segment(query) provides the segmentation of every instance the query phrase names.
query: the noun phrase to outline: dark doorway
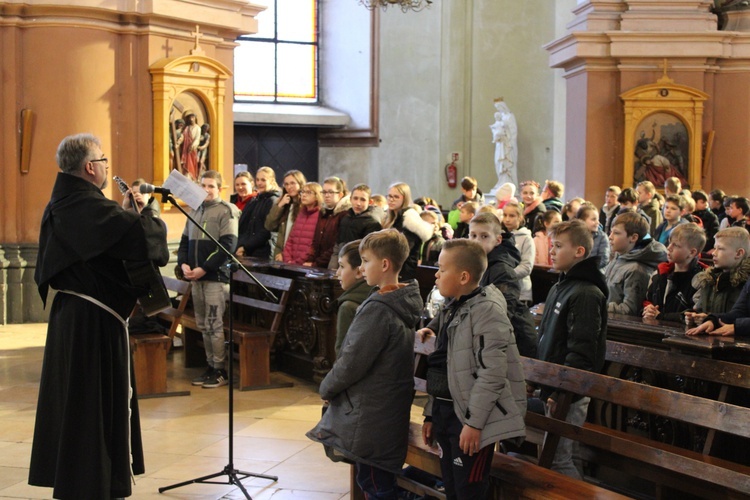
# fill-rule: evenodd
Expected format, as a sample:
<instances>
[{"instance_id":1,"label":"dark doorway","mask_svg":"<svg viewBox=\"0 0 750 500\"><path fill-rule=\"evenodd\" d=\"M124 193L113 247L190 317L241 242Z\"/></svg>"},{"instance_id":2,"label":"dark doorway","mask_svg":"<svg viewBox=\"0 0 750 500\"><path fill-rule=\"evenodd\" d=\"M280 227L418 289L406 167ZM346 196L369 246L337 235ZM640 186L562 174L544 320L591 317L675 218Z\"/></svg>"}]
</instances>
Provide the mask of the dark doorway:
<instances>
[{"instance_id":1,"label":"dark doorway","mask_svg":"<svg viewBox=\"0 0 750 500\"><path fill-rule=\"evenodd\" d=\"M283 173L293 169L300 170L309 181L318 181L318 133L316 128L294 127L281 127L235 124L234 131L234 164L247 164L250 172L254 174L260 166L268 166L274 169L278 183L281 184Z\"/></svg>"}]
</instances>

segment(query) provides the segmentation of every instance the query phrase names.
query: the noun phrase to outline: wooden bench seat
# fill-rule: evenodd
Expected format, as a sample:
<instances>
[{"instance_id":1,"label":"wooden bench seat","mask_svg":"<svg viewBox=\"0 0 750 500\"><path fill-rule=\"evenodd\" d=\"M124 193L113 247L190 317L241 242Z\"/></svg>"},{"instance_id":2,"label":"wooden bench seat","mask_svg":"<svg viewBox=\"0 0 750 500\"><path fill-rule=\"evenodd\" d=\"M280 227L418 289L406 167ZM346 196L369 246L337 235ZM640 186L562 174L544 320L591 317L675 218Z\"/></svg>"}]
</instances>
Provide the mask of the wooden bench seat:
<instances>
[{"instance_id":1,"label":"wooden bench seat","mask_svg":"<svg viewBox=\"0 0 750 500\"><path fill-rule=\"evenodd\" d=\"M560 436L569 438L589 446L588 456L596 463L609 462L621 472L629 472L655 482L657 495L663 486L702 496L750 496L750 467L703 453L592 423L577 427L559 418L565 414L574 395L587 396L599 401L675 422L680 422L709 430L707 452L716 432L750 439L750 409L725 402L585 371L532 359L523 358L524 370L528 382L552 387L561 394L556 415L551 417L530 413L526 416L527 426L546 431L546 436L539 460L541 466L550 466ZM719 378L729 381L740 373L739 386L746 386L749 373L748 367L714 360L686 359L691 357L642 347L608 342L608 351L610 360L631 361L637 366L646 367L647 363L657 361L655 369L667 370L678 365L682 368L674 370L684 376L706 377L689 366L700 367L703 361L727 370ZM670 365L668 355L683 358Z\"/></svg>"},{"instance_id":2,"label":"wooden bench seat","mask_svg":"<svg viewBox=\"0 0 750 500\"><path fill-rule=\"evenodd\" d=\"M279 297L279 302L272 302L254 281L241 270L235 272L233 278L236 284L247 288L247 293L233 295L232 300L236 308L232 326L234 330L234 342L238 347L240 371L239 390L252 390L283 387L291 387L290 383L271 383L271 353L276 334L280 331L284 312L293 284L293 279L260 273L253 273L257 280ZM224 322L227 335L230 326L229 322Z\"/></svg>"}]
</instances>

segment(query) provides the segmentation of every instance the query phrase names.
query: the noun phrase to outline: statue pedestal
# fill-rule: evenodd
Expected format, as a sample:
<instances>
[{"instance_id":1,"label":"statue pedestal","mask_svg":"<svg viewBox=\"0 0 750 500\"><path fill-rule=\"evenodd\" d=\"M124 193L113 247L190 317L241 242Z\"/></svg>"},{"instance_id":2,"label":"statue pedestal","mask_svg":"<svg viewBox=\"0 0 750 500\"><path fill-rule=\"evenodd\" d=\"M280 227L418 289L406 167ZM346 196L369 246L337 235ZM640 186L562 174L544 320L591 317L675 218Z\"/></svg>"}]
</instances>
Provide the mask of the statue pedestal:
<instances>
[{"instance_id":1,"label":"statue pedestal","mask_svg":"<svg viewBox=\"0 0 750 500\"><path fill-rule=\"evenodd\" d=\"M750 10L738 10L736 11L729 11L724 13L727 21L722 31L727 31L750 32Z\"/></svg>"}]
</instances>

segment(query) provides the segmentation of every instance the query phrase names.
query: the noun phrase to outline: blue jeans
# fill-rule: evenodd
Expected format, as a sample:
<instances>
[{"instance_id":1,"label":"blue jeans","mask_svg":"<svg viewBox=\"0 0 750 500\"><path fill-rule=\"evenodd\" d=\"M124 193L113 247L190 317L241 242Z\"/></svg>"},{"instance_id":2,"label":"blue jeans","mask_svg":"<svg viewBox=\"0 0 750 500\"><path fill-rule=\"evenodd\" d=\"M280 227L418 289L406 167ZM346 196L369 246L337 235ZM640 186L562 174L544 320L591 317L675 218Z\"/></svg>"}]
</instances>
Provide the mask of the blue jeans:
<instances>
[{"instance_id":1,"label":"blue jeans","mask_svg":"<svg viewBox=\"0 0 750 500\"><path fill-rule=\"evenodd\" d=\"M362 463L357 463L357 475L356 477L357 483L364 493L366 500L382 499L389 500L398 500L398 492L396 474Z\"/></svg>"}]
</instances>

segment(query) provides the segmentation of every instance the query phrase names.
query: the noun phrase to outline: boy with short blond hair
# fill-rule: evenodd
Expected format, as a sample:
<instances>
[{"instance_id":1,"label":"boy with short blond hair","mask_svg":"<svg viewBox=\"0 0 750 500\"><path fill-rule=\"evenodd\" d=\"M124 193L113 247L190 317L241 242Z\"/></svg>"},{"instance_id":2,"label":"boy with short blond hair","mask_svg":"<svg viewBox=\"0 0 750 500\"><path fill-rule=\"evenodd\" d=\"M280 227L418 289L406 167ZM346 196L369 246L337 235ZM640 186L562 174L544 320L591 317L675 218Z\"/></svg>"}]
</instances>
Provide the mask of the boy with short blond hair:
<instances>
[{"instance_id":1,"label":"boy with short blond hair","mask_svg":"<svg viewBox=\"0 0 750 500\"><path fill-rule=\"evenodd\" d=\"M693 308L693 297L696 291L692 284L693 277L708 267L697 260L706 242L705 231L693 222L677 226L671 233L667 252L668 262L660 263L652 277L647 293L642 314L644 318L656 318L669 321L681 321L685 312Z\"/></svg>"},{"instance_id":2,"label":"boy with short blond hair","mask_svg":"<svg viewBox=\"0 0 750 500\"><path fill-rule=\"evenodd\" d=\"M606 345L608 287L598 267L598 258L589 256L594 240L587 226L579 219L555 225L550 231L552 246L550 251L553 268L561 273L559 279L549 292L539 327L540 339L538 356L540 360L599 373L604 365ZM581 427L585 421L590 398L584 397L573 401L567 415L556 415L557 392L551 387L542 387L540 395L542 401L546 403L546 413ZM581 474L573 462L573 441L562 438L559 443L550 469L581 480ZM631 215L643 220L638 214Z\"/></svg>"},{"instance_id":3,"label":"boy with short blond hair","mask_svg":"<svg viewBox=\"0 0 750 500\"><path fill-rule=\"evenodd\" d=\"M495 285L502 293L506 299L508 316L513 327L517 345L519 350L523 356L536 357L538 340L533 319L528 309L520 300L520 282L516 277L515 268L520 263L521 255L515 244L513 234L507 233L503 234L503 227L494 215L487 213L482 213L475 216L470 222L469 239L478 242L485 251L488 264L480 282L481 286Z\"/></svg>"},{"instance_id":4,"label":"boy with short blond hair","mask_svg":"<svg viewBox=\"0 0 750 500\"><path fill-rule=\"evenodd\" d=\"M525 436L524 416L526 409L526 397L523 371L506 310L503 295L493 286L480 287L480 279L487 265L485 250L475 241L460 239L447 241L439 258L439 269L436 275L436 286L447 301L441 312L419 334L437 336L436 349L428 360L427 390L429 398L424 410L425 420L421 434L426 444L438 443L442 450L440 465L447 498L486 498L493 451L496 443L502 440L521 439Z\"/></svg>"},{"instance_id":5,"label":"boy with short blond hair","mask_svg":"<svg viewBox=\"0 0 750 500\"><path fill-rule=\"evenodd\" d=\"M640 316L650 277L659 263L666 261L666 247L648 235L648 223L641 215L633 212L627 212L620 215L615 219L609 238L613 257L604 271L609 288L609 296L608 311L614 313Z\"/></svg>"},{"instance_id":6,"label":"boy with short blond hair","mask_svg":"<svg viewBox=\"0 0 750 500\"><path fill-rule=\"evenodd\" d=\"M750 253L750 235L744 228L730 227L716 233L713 260L714 266L695 276L692 283L693 287L698 290L694 298L695 303L694 312L686 312L685 317L687 324L702 324L708 314L719 314L728 312L737 301L745 284L750 276L750 259L747 258Z\"/></svg>"},{"instance_id":7,"label":"boy with short blond hair","mask_svg":"<svg viewBox=\"0 0 750 500\"><path fill-rule=\"evenodd\" d=\"M366 495L375 498L397 499L396 475L400 473L406 456L411 406L413 397L414 333L422 308L422 301L416 281L398 283L399 272L409 253L409 246L405 236L395 229L386 229L366 235L359 247L362 274L368 285L379 287L359 307L344 340L336 362L321 383L319 391L323 400L329 401L328 409L316 427L306 434L310 439L323 444L333 453L357 464L357 482Z\"/></svg>"}]
</instances>

